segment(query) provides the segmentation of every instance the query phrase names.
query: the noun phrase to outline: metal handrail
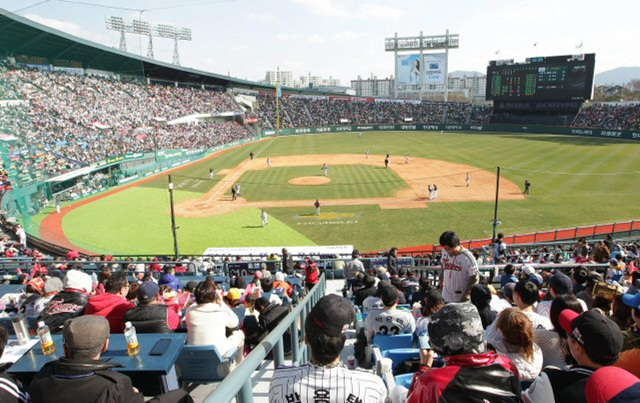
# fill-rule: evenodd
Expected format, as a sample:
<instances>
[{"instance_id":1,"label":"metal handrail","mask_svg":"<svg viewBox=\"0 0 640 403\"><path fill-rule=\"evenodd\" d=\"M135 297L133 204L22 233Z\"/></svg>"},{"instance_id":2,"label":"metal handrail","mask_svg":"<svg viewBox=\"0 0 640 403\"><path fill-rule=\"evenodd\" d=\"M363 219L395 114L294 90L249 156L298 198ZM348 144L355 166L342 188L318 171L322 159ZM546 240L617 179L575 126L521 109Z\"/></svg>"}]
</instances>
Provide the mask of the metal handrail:
<instances>
[{"instance_id":1,"label":"metal handrail","mask_svg":"<svg viewBox=\"0 0 640 403\"><path fill-rule=\"evenodd\" d=\"M258 369L270 351L274 350L274 365L276 369L284 363L284 353L283 336L287 330L291 330L292 346L292 360L294 365L306 362L309 358L308 345L300 346L300 340L304 340L305 336L304 323L308 314L318 301L324 296L326 287L326 279L323 274L319 281L299 304L269 334L220 384L203 402L208 403L229 403L235 396L237 403L253 403L253 398L251 377L254 371ZM301 325L301 335L298 334L298 321L299 317Z\"/></svg>"}]
</instances>

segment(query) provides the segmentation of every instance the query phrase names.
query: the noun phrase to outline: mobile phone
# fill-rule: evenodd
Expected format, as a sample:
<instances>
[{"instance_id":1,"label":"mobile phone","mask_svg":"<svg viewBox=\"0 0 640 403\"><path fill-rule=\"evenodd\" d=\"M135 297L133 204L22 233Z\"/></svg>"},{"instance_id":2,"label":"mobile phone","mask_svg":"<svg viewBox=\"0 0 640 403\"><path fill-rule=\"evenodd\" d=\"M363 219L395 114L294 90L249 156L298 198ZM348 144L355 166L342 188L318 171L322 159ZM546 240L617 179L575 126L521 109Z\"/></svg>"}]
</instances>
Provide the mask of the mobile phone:
<instances>
[{"instance_id":1,"label":"mobile phone","mask_svg":"<svg viewBox=\"0 0 640 403\"><path fill-rule=\"evenodd\" d=\"M154 356L158 356L163 355L170 345L172 340L168 339L161 339L156 342L152 348L149 353L149 355Z\"/></svg>"},{"instance_id":2,"label":"mobile phone","mask_svg":"<svg viewBox=\"0 0 640 403\"><path fill-rule=\"evenodd\" d=\"M429 342L429 337L426 335L422 335L418 337L419 345L420 345L420 349L430 350L432 349Z\"/></svg>"}]
</instances>

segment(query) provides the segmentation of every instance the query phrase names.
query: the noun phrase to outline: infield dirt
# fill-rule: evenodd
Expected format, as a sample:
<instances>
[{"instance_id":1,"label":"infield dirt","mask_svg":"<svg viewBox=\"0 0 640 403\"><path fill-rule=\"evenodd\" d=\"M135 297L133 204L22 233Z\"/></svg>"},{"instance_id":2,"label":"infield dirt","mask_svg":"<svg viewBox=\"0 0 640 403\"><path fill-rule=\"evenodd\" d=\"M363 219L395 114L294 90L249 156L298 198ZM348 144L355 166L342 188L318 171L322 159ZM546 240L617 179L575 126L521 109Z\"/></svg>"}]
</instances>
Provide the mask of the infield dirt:
<instances>
[{"instance_id":1,"label":"infield dirt","mask_svg":"<svg viewBox=\"0 0 640 403\"><path fill-rule=\"evenodd\" d=\"M426 208L430 202L494 201L496 180L495 173L464 164L413 157L408 164L403 157L397 157L397 162L392 158L388 169L394 170L396 174L408 184L408 188L398 191L394 197L337 199L321 200L322 206L351 205L363 205L378 204L382 209ZM265 157L252 160L245 160L236 167L224 171L225 178L205 194L198 198L186 201L177 205L175 209L176 215L186 217L203 217L222 214L246 207L261 208L312 206L315 200L282 200L249 202L241 197L232 202L230 192L231 187L246 171L269 169ZM271 167L311 166L326 163L330 166L335 165L366 165L384 167L384 155L370 155L366 159L364 155L350 154L317 154L315 155L287 156L271 157ZM500 200L523 199L522 191L516 184L502 177L500 185ZM428 184L438 184L438 199L429 200ZM465 183L468 172L471 179L469 188ZM318 176L320 180L325 176Z\"/></svg>"}]
</instances>

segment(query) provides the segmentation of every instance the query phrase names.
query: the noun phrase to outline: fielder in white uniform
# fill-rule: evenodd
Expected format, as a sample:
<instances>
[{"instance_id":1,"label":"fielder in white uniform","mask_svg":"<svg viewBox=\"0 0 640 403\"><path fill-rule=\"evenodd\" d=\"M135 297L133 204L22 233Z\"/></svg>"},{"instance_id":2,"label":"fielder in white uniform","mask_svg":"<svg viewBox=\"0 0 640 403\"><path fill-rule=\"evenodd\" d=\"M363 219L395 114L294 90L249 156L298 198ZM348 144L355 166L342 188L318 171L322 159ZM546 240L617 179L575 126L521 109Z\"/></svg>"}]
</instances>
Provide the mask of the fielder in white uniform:
<instances>
[{"instance_id":1,"label":"fielder in white uniform","mask_svg":"<svg viewBox=\"0 0 640 403\"><path fill-rule=\"evenodd\" d=\"M267 225L269 224L268 219L268 215L266 211L264 210L262 210L261 214L262 226L263 228Z\"/></svg>"},{"instance_id":2,"label":"fielder in white uniform","mask_svg":"<svg viewBox=\"0 0 640 403\"><path fill-rule=\"evenodd\" d=\"M340 355L346 340L346 331L356 319L354 310L349 300L334 294L322 298L310 312L305 322L306 340L311 352L310 363L297 367L280 367L275 371L269 387L269 403L311 403L324 402L381 403L387 401L387 390L381 378L368 372L347 369L340 361Z\"/></svg>"},{"instance_id":3,"label":"fielder in white uniform","mask_svg":"<svg viewBox=\"0 0 640 403\"><path fill-rule=\"evenodd\" d=\"M469 300L471 290L474 285L478 283L479 277L479 271L477 263L471 252L460 245L460 241L457 235L452 231L446 231L440 237L440 245L444 248L441 261L442 269L440 276L440 287L443 291L442 294L446 303L453 302L464 302Z\"/></svg>"},{"instance_id":4,"label":"fielder in white uniform","mask_svg":"<svg viewBox=\"0 0 640 403\"><path fill-rule=\"evenodd\" d=\"M324 176L328 176L328 171L329 169L327 164L325 163L324 162L322 169L323 173L324 171Z\"/></svg>"},{"instance_id":5,"label":"fielder in white uniform","mask_svg":"<svg viewBox=\"0 0 640 403\"><path fill-rule=\"evenodd\" d=\"M270 157L267 157L267 160L266 160L268 168L271 168L272 166L271 160Z\"/></svg>"},{"instance_id":6,"label":"fielder in white uniform","mask_svg":"<svg viewBox=\"0 0 640 403\"><path fill-rule=\"evenodd\" d=\"M470 185L470 181L471 181L469 173L467 173L466 178L466 187L469 187Z\"/></svg>"}]
</instances>

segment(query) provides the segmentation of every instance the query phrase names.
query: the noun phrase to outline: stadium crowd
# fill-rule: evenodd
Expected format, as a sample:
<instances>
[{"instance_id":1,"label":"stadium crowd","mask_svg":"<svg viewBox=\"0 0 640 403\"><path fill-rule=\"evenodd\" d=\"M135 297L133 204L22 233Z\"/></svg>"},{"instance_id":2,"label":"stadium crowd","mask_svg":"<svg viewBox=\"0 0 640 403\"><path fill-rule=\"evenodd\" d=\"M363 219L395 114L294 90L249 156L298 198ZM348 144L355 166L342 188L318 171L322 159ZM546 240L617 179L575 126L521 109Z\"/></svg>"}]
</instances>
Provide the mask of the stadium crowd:
<instances>
[{"instance_id":1,"label":"stadium crowd","mask_svg":"<svg viewBox=\"0 0 640 403\"><path fill-rule=\"evenodd\" d=\"M171 120L195 114L212 114L224 112L240 112L231 95L224 92L156 84L146 85L136 82L96 76L80 76L67 73L3 67L0 71L0 78L9 90L0 99L15 98L25 99L22 104L0 107L0 131L16 137L18 141L12 149L12 159L17 169L35 179L60 174L112 157L131 152L147 152L155 149L206 148L249 137L251 133L244 125L229 121L217 122L165 124Z\"/></svg>"},{"instance_id":2,"label":"stadium crowd","mask_svg":"<svg viewBox=\"0 0 640 403\"><path fill-rule=\"evenodd\" d=\"M587 107L582 107L580 111L572 123L572 127L602 128L620 130L640 130L640 103L631 103L629 104L594 104Z\"/></svg>"}]
</instances>

